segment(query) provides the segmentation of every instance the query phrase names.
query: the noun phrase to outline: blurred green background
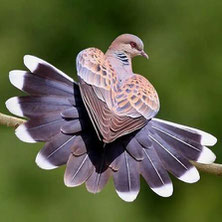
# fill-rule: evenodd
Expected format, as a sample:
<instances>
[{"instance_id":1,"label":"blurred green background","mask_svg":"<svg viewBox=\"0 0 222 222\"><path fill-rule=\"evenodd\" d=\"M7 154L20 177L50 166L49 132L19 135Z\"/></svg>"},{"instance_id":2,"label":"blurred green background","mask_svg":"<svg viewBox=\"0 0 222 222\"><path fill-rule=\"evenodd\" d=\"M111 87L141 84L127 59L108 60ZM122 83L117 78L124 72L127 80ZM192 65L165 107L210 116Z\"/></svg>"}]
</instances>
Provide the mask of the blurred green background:
<instances>
[{"instance_id":1,"label":"blurred green background","mask_svg":"<svg viewBox=\"0 0 222 222\"><path fill-rule=\"evenodd\" d=\"M8 82L8 72L13 69L25 69L22 60L24 54L32 54L44 59L53 64L71 76L75 78L75 57L80 50L92 46L105 50L116 36L123 33L133 33L142 38L150 58L148 62L142 58L135 58L134 63L134 71L143 74L151 81L158 91L161 103L160 118L193 126L210 132L219 138L218 143L213 149L217 155L217 162L222 162L221 132L222 126L221 108L222 104L222 41L222 1L218 0L148 0L144 1L116 0L109 1L89 0L46 0L42 1L14 0L0 0L0 112L8 113L4 104L9 97L22 94ZM98 221L140 221L148 221L152 222L165 221L221 221L222 189L222 178L202 173L200 182L190 185L179 181L173 178L174 186L174 195L167 199L159 197L153 193L142 180L141 191L136 201L132 203L124 203L116 194L111 180L100 194L94 195L87 192L84 186L73 188L66 188L63 183L64 167L51 171L44 171L38 168L34 162L36 154L43 144L24 144L16 138L12 129L0 126L0 221Z\"/></svg>"}]
</instances>

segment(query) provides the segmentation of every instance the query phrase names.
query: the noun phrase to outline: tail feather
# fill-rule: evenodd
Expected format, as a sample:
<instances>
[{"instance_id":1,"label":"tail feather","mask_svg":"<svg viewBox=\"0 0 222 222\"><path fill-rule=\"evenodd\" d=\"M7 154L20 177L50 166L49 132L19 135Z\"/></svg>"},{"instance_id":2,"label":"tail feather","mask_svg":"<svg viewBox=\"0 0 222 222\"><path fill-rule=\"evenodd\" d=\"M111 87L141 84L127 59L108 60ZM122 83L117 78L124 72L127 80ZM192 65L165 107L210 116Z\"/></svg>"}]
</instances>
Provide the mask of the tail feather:
<instances>
[{"instance_id":1,"label":"tail feather","mask_svg":"<svg viewBox=\"0 0 222 222\"><path fill-rule=\"evenodd\" d=\"M152 190L159 195L163 197L168 197L172 195L173 191L173 186L170 178L165 168L164 168L162 163L155 150L152 146L148 149L143 149L144 155L145 157L143 161L141 161L140 166L140 172Z\"/></svg>"},{"instance_id":2,"label":"tail feather","mask_svg":"<svg viewBox=\"0 0 222 222\"><path fill-rule=\"evenodd\" d=\"M102 147L102 143L99 143L91 141L91 142L87 144L87 151L90 159L95 168L91 176L87 179L86 183L86 187L89 192L93 193L97 193L101 191L108 181L108 180L111 175L111 170L106 163L107 149Z\"/></svg>"},{"instance_id":3,"label":"tail feather","mask_svg":"<svg viewBox=\"0 0 222 222\"><path fill-rule=\"evenodd\" d=\"M126 146L126 149L132 157L139 161L140 161L144 159L143 148L138 141L134 138L132 138Z\"/></svg>"},{"instance_id":4,"label":"tail feather","mask_svg":"<svg viewBox=\"0 0 222 222\"><path fill-rule=\"evenodd\" d=\"M140 179L139 175L138 162L134 159L126 152L125 152L121 155L123 155L123 160L121 165L118 171L113 173L114 184L116 189L116 191L119 196L119 197L128 202L131 202L135 200L139 192L140 186Z\"/></svg>"},{"instance_id":5,"label":"tail feather","mask_svg":"<svg viewBox=\"0 0 222 222\"><path fill-rule=\"evenodd\" d=\"M109 166L114 172L118 171L121 166L121 164L123 160L123 155L120 155L116 157L109 165Z\"/></svg>"},{"instance_id":6,"label":"tail feather","mask_svg":"<svg viewBox=\"0 0 222 222\"><path fill-rule=\"evenodd\" d=\"M101 191L107 183L109 179L112 174L112 170L109 168L108 168L103 171L102 170L97 172L95 169L91 176L87 179L86 183L86 187L89 192L93 193L97 193Z\"/></svg>"},{"instance_id":7,"label":"tail feather","mask_svg":"<svg viewBox=\"0 0 222 222\"><path fill-rule=\"evenodd\" d=\"M81 122L77 119L73 119L75 120L71 120L63 124L60 129L62 133L63 132L65 134L75 134L82 131L82 126Z\"/></svg>"},{"instance_id":8,"label":"tail feather","mask_svg":"<svg viewBox=\"0 0 222 222\"><path fill-rule=\"evenodd\" d=\"M61 130L60 129L62 125L66 124L66 122L61 116L55 115L49 115L45 116L34 118L19 126L16 130L16 136L21 140L25 142L30 142L34 141L36 142L40 141L44 142L45 141L49 141L53 136L57 135Z\"/></svg>"},{"instance_id":9,"label":"tail feather","mask_svg":"<svg viewBox=\"0 0 222 222\"><path fill-rule=\"evenodd\" d=\"M61 82L62 82L72 87L74 82L72 78L71 78L67 75L50 64L45 61L34 56L29 55L25 55L27 56L24 56L24 63L25 65L31 72L40 77L58 81Z\"/></svg>"},{"instance_id":10,"label":"tail feather","mask_svg":"<svg viewBox=\"0 0 222 222\"><path fill-rule=\"evenodd\" d=\"M44 78L36 75L29 72L18 70L14 70L10 72L9 77L11 83L17 88L31 95L41 96L46 95L70 96L74 96L74 89L72 85L68 85L63 82L57 81L58 80L47 79L45 76Z\"/></svg>"},{"instance_id":11,"label":"tail feather","mask_svg":"<svg viewBox=\"0 0 222 222\"><path fill-rule=\"evenodd\" d=\"M61 116L64 118L69 119L75 119L79 118L84 111L84 109L78 109L74 107L70 107L72 108L69 108L61 112Z\"/></svg>"},{"instance_id":12,"label":"tail feather","mask_svg":"<svg viewBox=\"0 0 222 222\"><path fill-rule=\"evenodd\" d=\"M65 164L67 163L70 153L71 153L70 148L74 142L76 136L74 135L67 135L60 133L57 135L44 145L45 146L41 149L36 158L36 162L39 167L43 169L52 169Z\"/></svg>"},{"instance_id":13,"label":"tail feather","mask_svg":"<svg viewBox=\"0 0 222 222\"><path fill-rule=\"evenodd\" d=\"M152 142L150 138L148 137L148 133L147 128L149 125L148 123L146 126L139 130L137 134L136 133L135 138L137 141L142 147L147 149L151 147L152 146Z\"/></svg>"},{"instance_id":14,"label":"tail feather","mask_svg":"<svg viewBox=\"0 0 222 222\"><path fill-rule=\"evenodd\" d=\"M77 108L73 107L70 103L70 101L66 98L58 96L23 96L21 97L13 97L7 100L6 102L6 106L10 112L18 116L23 117L33 118L47 114L52 114L57 113L60 117L60 113L67 110L68 109L73 108L77 112L78 112Z\"/></svg>"},{"instance_id":15,"label":"tail feather","mask_svg":"<svg viewBox=\"0 0 222 222\"><path fill-rule=\"evenodd\" d=\"M64 177L64 181L65 185L69 187L73 187L78 186L84 183L90 176L93 173L94 167L92 163L89 158L88 154L84 154L81 156L76 157L76 156L72 154L71 153L68 161Z\"/></svg>"},{"instance_id":16,"label":"tail feather","mask_svg":"<svg viewBox=\"0 0 222 222\"><path fill-rule=\"evenodd\" d=\"M88 139L87 136L81 135L77 135L74 141L74 142L70 148L72 153L73 153L74 156L80 156L86 153L87 153L88 149L89 145L90 147L90 142L92 142L89 137Z\"/></svg>"},{"instance_id":17,"label":"tail feather","mask_svg":"<svg viewBox=\"0 0 222 222\"><path fill-rule=\"evenodd\" d=\"M152 123L160 127L170 133L171 132L175 135L176 135L183 140L189 143L190 142L192 141L202 145L208 146L212 146L216 144L217 140L214 136L201 130L190 127L175 123L155 118L153 120L152 118Z\"/></svg>"},{"instance_id":18,"label":"tail feather","mask_svg":"<svg viewBox=\"0 0 222 222\"><path fill-rule=\"evenodd\" d=\"M121 140L117 140L109 144L106 144L105 148L106 150L106 159L105 157L106 165L108 166L114 171L118 171L121 165L123 159L123 155L120 155L124 152L125 148Z\"/></svg>"}]
</instances>

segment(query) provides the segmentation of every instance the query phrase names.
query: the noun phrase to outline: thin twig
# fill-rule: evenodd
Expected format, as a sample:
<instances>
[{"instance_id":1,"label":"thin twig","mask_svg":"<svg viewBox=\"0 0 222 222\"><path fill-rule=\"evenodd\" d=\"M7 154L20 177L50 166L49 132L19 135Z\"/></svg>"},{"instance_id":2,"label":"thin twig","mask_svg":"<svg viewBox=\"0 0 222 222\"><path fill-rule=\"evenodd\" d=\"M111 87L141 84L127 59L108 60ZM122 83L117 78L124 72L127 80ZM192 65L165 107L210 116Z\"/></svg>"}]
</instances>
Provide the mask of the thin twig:
<instances>
[{"instance_id":1,"label":"thin twig","mask_svg":"<svg viewBox=\"0 0 222 222\"><path fill-rule=\"evenodd\" d=\"M209 164L205 164L199 163L192 161L190 162L195 166L196 166L197 169L203 172L216 175L218 176L222 176L222 164L215 163Z\"/></svg>"},{"instance_id":2,"label":"thin twig","mask_svg":"<svg viewBox=\"0 0 222 222\"><path fill-rule=\"evenodd\" d=\"M192 164L197 167L200 171L211 174L215 175L222 176L222 164L215 163L209 164L203 164L192 161L191 162ZM16 128L21 124L25 123L26 121L26 120L12 116L7 115L0 113L0 125L4 125L10 127Z\"/></svg>"},{"instance_id":3,"label":"thin twig","mask_svg":"<svg viewBox=\"0 0 222 222\"><path fill-rule=\"evenodd\" d=\"M0 113L0 125L4 125L10 127L16 128L21 124L25 123L25 120L23 119L12 116L11 116L4 114Z\"/></svg>"}]
</instances>

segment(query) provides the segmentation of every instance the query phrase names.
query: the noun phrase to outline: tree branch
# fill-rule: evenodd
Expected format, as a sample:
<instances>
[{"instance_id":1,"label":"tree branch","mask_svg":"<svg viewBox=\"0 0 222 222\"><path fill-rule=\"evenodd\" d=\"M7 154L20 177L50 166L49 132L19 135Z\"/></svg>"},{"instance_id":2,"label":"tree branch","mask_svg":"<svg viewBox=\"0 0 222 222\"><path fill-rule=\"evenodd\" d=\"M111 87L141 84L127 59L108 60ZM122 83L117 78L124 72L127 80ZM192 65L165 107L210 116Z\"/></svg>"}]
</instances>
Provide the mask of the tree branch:
<instances>
[{"instance_id":1,"label":"tree branch","mask_svg":"<svg viewBox=\"0 0 222 222\"><path fill-rule=\"evenodd\" d=\"M209 164L203 164L192 161L191 162L192 164L197 167L197 169L203 172L219 176L222 176L222 164L215 163ZM26 120L19 118L7 115L0 113L0 125L4 125L9 127L16 128L21 124L25 123L26 121Z\"/></svg>"},{"instance_id":2,"label":"tree branch","mask_svg":"<svg viewBox=\"0 0 222 222\"><path fill-rule=\"evenodd\" d=\"M25 123L25 120L20 118L15 117L0 113L0 125L6 125L4 126L16 128L21 124Z\"/></svg>"},{"instance_id":3,"label":"tree branch","mask_svg":"<svg viewBox=\"0 0 222 222\"><path fill-rule=\"evenodd\" d=\"M203 172L216 175L218 176L222 176L222 164L217 163L207 164L198 163L193 161L190 162L195 166L196 166L197 169Z\"/></svg>"}]
</instances>

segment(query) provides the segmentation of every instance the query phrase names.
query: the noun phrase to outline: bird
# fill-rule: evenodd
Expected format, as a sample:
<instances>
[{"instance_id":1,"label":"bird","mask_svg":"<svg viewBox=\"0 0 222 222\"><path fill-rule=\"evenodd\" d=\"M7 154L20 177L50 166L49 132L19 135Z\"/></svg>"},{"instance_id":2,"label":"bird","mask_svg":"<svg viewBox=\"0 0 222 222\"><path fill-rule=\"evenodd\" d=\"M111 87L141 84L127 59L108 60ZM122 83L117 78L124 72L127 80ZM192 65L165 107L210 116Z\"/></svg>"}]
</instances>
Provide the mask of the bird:
<instances>
[{"instance_id":1,"label":"bird","mask_svg":"<svg viewBox=\"0 0 222 222\"><path fill-rule=\"evenodd\" d=\"M24 55L24 63L28 71L14 70L9 73L9 77L11 84L28 95L13 97L6 101L6 107L14 115L27 118L26 122L16 128L15 134L21 141L30 143L45 142L44 147L38 152L35 162L41 169L50 170L65 165L64 182L67 187L74 187L85 184L87 190L92 193L99 193L111 178L113 178L115 190L120 198L125 201L130 202L135 200L140 190L140 176L144 178L150 188L159 196L168 197L172 195L173 189L171 175L186 183L196 183L200 178L198 170L192 165L191 161L208 164L214 162L216 158L215 154L207 147L215 145L217 140L213 135L198 129L156 118L160 105L158 94L152 84L142 75L134 73L132 69L132 59L137 56L141 56L147 59L149 58L144 49L143 41L137 36L130 34L123 34L115 38L105 53L96 48L87 48L78 53L76 60L77 81L44 60L31 55Z\"/></svg>"}]
</instances>

